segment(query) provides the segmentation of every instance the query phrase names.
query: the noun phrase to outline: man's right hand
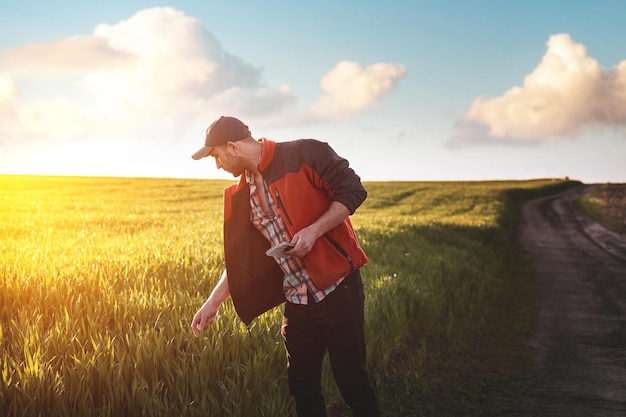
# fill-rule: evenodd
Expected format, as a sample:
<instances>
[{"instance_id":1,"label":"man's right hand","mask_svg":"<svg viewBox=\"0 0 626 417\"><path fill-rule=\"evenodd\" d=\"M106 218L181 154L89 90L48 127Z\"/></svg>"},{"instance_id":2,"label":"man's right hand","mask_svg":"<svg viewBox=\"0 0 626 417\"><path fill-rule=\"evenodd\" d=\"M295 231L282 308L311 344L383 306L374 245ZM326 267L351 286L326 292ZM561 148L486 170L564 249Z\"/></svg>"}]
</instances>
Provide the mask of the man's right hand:
<instances>
[{"instance_id":1,"label":"man's right hand","mask_svg":"<svg viewBox=\"0 0 626 417\"><path fill-rule=\"evenodd\" d=\"M195 336L198 337L200 332L206 329L219 317L218 310L219 307L230 295L228 280L226 270L224 270L223 274L209 297L195 315L191 324L191 327Z\"/></svg>"},{"instance_id":2,"label":"man's right hand","mask_svg":"<svg viewBox=\"0 0 626 417\"><path fill-rule=\"evenodd\" d=\"M206 329L219 317L218 312L218 308L213 306L208 299L199 310L195 314L192 322L191 327L195 337L198 337L200 332Z\"/></svg>"}]
</instances>

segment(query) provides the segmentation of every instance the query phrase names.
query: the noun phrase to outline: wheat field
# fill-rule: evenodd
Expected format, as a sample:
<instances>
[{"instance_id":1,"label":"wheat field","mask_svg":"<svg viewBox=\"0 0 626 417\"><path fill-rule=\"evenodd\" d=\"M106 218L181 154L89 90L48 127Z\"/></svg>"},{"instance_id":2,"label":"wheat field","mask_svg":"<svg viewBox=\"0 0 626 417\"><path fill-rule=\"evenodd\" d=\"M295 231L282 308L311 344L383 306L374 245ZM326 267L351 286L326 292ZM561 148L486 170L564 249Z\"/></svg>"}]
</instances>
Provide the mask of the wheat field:
<instances>
[{"instance_id":1,"label":"wheat field","mask_svg":"<svg viewBox=\"0 0 626 417\"><path fill-rule=\"evenodd\" d=\"M13 176L0 176L0 416L289 416L295 412L286 388L285 355L280 335L281 308L269 312L257 319L248 331L239 321L229 300L222 307L220 319L196 340L189 327L192 316L211 291L223 269L222 236L222 189L231 182L218 180ZM555 184L552 180L516 182L365 182L370 197L351 219L371 262L362 270L366 291L366 327L369 361L382 409L389 415L430 415L425 405L434 386L441 387L440 377L428 376L439 346L455 344L466 350L465 335L486 327L495 300L508 284L509 243L503 217L507 189L539 190ZM339 416L343 403L325 368L328 401Z\"/></svg>"}]
</instances>

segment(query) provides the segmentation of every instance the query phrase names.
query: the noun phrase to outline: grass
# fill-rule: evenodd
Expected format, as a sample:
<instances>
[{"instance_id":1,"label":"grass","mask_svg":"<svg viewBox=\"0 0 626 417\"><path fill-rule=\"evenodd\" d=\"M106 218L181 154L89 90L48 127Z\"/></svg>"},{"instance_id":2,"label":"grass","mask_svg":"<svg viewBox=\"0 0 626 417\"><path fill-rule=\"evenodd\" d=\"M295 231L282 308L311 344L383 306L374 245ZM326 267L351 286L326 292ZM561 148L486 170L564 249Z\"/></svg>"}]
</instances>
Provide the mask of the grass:
<instances>
[{"instance_id":1,"label":"grass","mask_svg":"<svg viewBox=\"0 0 626 417\"><path fill-rule=\"evenodd\" d=\"M601 223L608 229L622 235L626 236L626 184L602 184L597 190L580 198L576 201L580 208L584 211L592 218Z\"/></svg>"},{"instance_id":2,"label":"grass","mask_svg":"<svg viewBox=\"0 0 626 417\"><path fill-rule=\"evenodd\" d=\"M280 337L280 308L257 318L249 334L236 317L231 302L225 303L220 320L198 340L193 338L188 323L219 278L223 267L222 240L222 189L228 182L199 180L0 176L0 281L0 415L119 416L198 416L202 415L261 416L293 415L293 405L286 389L284 351ZM370 364L382 409L387 416L497 415L529 387L523 373L527 349L522 341L529 328L533 297L532 281L510 238L519 219L519 208L525 199L576 184L565 181L542 180L518 182L366 182L369 198L352 219L371 262L362 270L366 289L366 329ZM324 374L332 416L346 414L327 367Z\"/></svg>"}]
</instances>

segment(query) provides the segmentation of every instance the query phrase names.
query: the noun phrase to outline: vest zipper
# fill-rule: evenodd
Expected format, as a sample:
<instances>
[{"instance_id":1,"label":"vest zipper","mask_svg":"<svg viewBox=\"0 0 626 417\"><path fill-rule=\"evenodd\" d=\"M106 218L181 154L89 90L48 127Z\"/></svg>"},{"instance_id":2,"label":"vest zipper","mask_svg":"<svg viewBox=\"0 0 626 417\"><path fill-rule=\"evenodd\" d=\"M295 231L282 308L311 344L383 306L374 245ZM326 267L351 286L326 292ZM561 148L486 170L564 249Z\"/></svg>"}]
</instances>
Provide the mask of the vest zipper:
<instances>
[{"instance_id":1,"label":"vest zipper","mask_svg":"<svg viewBox=\"0 0 626 417\"><path fill-rule=\"evenodd\" d=\"M278 207L283 210L281 211L285 214L286 219L290 225L294 225L293 224L284 204L283 204L278 190L276 187L275 192L275 196Z\"/></svg>"},{"instance_id":2,"label":"vest zipper","mask_svg":"<svg viewBox=\"0 0 626 417\"><path fill-rule=\"evenodd\" d=\"M324 236L333 246L339 252L347 259L350 265L351 272L354 272L354 264L352 259L349 254L345 251L341 245L331 238L328 234L324 234ZM276 188L274 193L278 207L281 209L284 214L287 221L290 225L294 225L293 224L290 217L283 203L279 193L278 189Z\"/></svg>"}]
</instances>

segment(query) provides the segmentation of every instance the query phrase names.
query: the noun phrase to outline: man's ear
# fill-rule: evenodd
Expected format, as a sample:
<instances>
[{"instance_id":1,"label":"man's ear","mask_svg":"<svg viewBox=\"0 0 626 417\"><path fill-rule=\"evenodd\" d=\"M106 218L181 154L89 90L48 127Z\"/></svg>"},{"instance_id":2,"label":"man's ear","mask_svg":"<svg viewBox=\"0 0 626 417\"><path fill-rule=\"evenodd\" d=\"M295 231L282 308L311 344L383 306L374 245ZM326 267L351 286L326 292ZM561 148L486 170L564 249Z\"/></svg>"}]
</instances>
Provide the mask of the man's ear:
<instances>
[{"instance_id":1,"label":"man's ear","mask_svg":"<svg viewBox=\"0 0 626 417\"><path fill-rule=\"evenodd\" d=\"M230 141L226 143L227 147L232 153L237 154L239 153L240 149L239 143Z\"/></svg>"}]
</instances>

